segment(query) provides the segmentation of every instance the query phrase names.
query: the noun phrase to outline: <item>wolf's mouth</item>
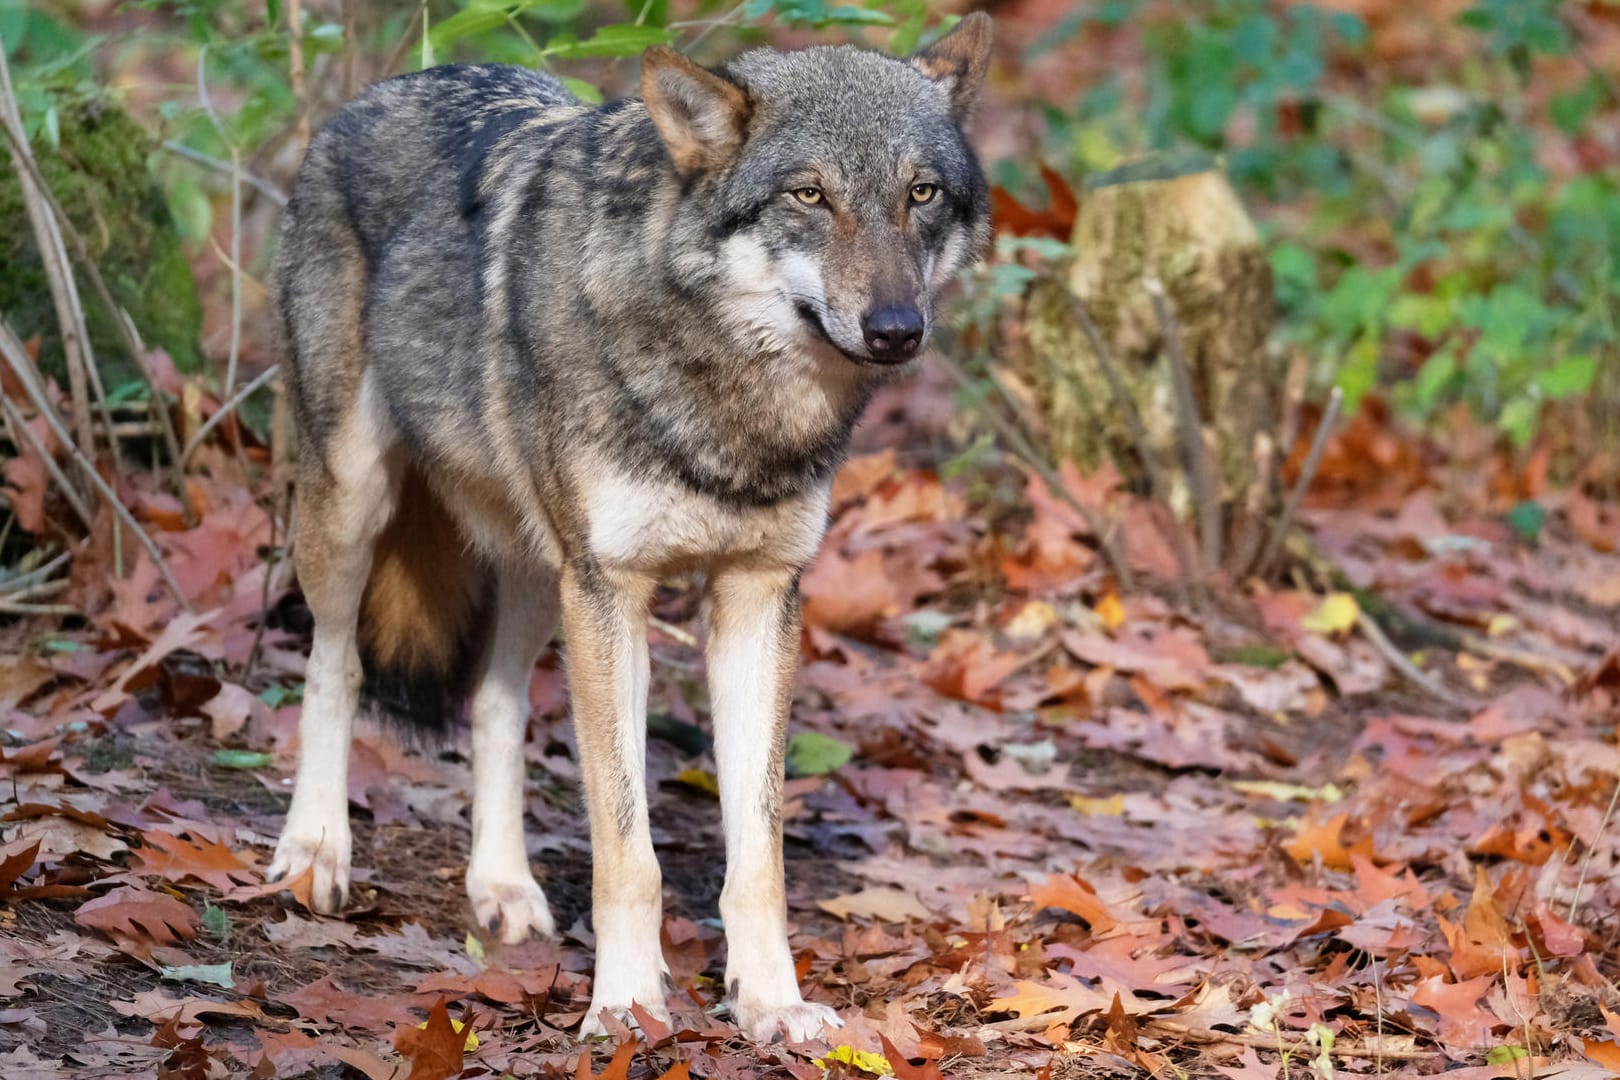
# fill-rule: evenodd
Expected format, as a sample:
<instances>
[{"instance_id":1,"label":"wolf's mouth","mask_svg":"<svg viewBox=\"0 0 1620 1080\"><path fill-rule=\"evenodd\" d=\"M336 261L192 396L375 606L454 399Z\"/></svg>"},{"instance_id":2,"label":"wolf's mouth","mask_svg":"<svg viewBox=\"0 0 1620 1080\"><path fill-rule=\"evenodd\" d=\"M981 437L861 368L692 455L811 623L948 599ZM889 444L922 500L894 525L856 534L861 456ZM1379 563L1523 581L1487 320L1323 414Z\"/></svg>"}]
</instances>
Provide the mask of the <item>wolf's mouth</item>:
<instances>
[{"instance_id":1,"label":"wolf's mouth","mask_svg":"<svg viewBox=\"0 0 1620 1080\"><path fill-rule=\"evenodd\" d=\"M874 356L854 353L841 346L830 334L816 309L808 303L800 301L795 305L797 313L816 333L825 342L847 359L857 365L884 368L896 366L912 358L912 354L891 358L879 358Z\"/></svg>"}]
</instances>

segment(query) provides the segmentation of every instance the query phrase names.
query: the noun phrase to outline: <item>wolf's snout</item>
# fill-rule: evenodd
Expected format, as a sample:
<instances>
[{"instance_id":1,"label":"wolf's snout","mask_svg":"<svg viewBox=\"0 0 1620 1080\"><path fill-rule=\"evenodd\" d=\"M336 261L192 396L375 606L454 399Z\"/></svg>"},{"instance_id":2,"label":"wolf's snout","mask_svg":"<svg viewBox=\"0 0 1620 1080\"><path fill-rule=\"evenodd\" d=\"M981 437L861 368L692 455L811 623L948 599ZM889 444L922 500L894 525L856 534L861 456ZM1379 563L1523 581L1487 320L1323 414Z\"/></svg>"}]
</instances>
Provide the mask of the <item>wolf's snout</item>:
<instances>
[{"instance_id":1,"label":"wolf's snout","mask_svg":"<svg viewBox=\"0 0 1620 1080\"><path fill-rule=\"evenodd\" d=\"M865 342L873 357L878 360L896 362L909 358L916 353L922 341L925 325L922 314L915 307L891 305L875 309L862 318L862 330Z\"/></svg>"}]
</instances>

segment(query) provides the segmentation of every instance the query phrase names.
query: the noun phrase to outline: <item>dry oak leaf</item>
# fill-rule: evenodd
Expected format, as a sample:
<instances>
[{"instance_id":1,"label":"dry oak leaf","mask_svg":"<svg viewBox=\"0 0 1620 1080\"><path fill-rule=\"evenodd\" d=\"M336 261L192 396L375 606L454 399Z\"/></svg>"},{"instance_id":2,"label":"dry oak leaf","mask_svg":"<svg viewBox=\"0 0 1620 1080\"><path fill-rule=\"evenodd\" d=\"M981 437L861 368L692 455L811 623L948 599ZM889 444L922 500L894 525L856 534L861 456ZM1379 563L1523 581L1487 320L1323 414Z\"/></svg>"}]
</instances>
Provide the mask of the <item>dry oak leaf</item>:
<instances>
[{"instance_id":1,"label":"dry oak leaf","mask_svg":"<svg viewBox=\"0 0 1620 1080\"><path fill-rule=\"evenodd\" d=\"M228 892L236 886L254 883L258 879L255 871L241 860L224 844L202 838L190 839L173 834L155 830L142 834L145 845L137 854L143 871L173 882L191 878L205 882L224 892Z\"/></svg>"},{"instance_id":2,"label":"dry oak leaf","mask_svg":"<svg viewBox=\"0 0 1620 1080\"><path fill-rule=\"evenodd\" d=\"M588 1049L582 1053L576 1064L575 1080L627 1080L629 1067L639 1045L638 1041L632 1037L619 1045L610 1061L600 1074L593 1073L591 1066L591 1054Z\"/></svg>"},{"instance_id":3,"label":"dry oak leaf","mask_svg":"<svg viewBox=\"0 0 1620 1080\"><path fill-rule=\"evenodd\" d=\"M909 919L929 920L933 915L914 894L897 887L876 886L829 900L818 901L819 907L836 917L847 920L852 917L865 917L887 922L903 922Z\"/></svg>"},{"instance_id":4,"label":"dry oak leaf","mask_svg":"<svg viewBox=\"0 0 1620 1080\"><path fill-rule=\"evenodd\" d=\"M1324 821L1312 812L1300 825L1295 837L1286 847L1288 854L1301 864L1310 865L1315 855L1320 855L1324 866L1339 870L1352 870L1355 855L1371 861L1373 857L1373 842L1370 831L1348 846L1344 843L1343 834L1350 820L1349 813L1341 813Z\"/></svg>"},{"instance_id":5,"label":"dry oak leaf","mask_svg":"<svg viewBox=\"0 0 1620 1080\"><path fill-rule=\"evenodd\" d=\"M412 1068L406 1080L446 1080L461 1073L463 1056L470 1039L466 1031L473 1026L473 1014L466 1014L459 1028L449 1017L444 999L440 998L429 1010L427 1022L421 1027L401 1027L395 1033L395 1047L410 1060Z\"/></svg>"},{"instance_id":6,"label":"dry oak leaf","mask_svg":"<svg viewBox=\"0 0 1620 1080\"><path fill-rule=\"evenodd\" d=\"M82 905L75 911L74 920L82 926L100 930L115 938L126 938L136 941L148 940L167 945L196 936L199 918L190 906L169 895L124 885Z\"/></svg>"},{"instance_id":7,"label":"dry oak leaf","mask_svg":"<svg viewBox=\"0 0 1620 1080\"><path fill-rule=\"evenodd\" d=\"M1142 1001L1103 980L1099 980L1099 988L1095 989L1062 972L1049 972L1044 982L1021 980L1017 982L1018 994L994 1000L987 1006L990 1011L1012 1012L1021 1017L1040 1016L1051 1024L1067 1024L1083 1014L1106 1013L1113 1007L1117 997L1122 1011L1134 1015L1147 1014L1166 1004Z\"/></svg>"},{"instance_id":8,"label":"dry oak leaf","mask_svg":"<svg viewBox=\"0 0 1620 1080\"><path fill-rule=\"evenodd\" d=\"M1452 952L1450 967L1460 980L1510 971L1517 972L1520 964L1520 951L1514 943L1512 932L1496 905L1493 888L1483 867L1476 867L1476 885L1460 926L1437 914L1437 920Z\"/></svg>"},{"instance_id":9,"label":"dry oak leaf","mask_svg":"<svg viewBox=\"0 0 1620 1080\"><path fill-rule=\"evenodd\" d=\"M1070 912L1085 920L1095 935L1105 933L1117 925L1117 921L1108 909L1107 905L1087 883L1073 875L1058 874L1050 877L1040 884L1030 886L1030 899L1037 908L1056 908Z\"/></svg>"},{"instance_id":10,"label":"dry oak leaf","mask_svg":"<svg viewBox=\"0 0 1620 1080\"><path fill-rule=\"evenodd\" d=\"M1493 975L1485 975L1455 983L1445 983L1443 975L1433 975L1418 983L1412 994L1413 1003L1436 1013L1441 1021L1435 1037L1442 1045L1459 1050L1467 1050L1489 1043L1494 1027L1502 1023L1494 1014L1480 1007L1479 1002L1494 980Z\"/></svg>"}]
</instances>

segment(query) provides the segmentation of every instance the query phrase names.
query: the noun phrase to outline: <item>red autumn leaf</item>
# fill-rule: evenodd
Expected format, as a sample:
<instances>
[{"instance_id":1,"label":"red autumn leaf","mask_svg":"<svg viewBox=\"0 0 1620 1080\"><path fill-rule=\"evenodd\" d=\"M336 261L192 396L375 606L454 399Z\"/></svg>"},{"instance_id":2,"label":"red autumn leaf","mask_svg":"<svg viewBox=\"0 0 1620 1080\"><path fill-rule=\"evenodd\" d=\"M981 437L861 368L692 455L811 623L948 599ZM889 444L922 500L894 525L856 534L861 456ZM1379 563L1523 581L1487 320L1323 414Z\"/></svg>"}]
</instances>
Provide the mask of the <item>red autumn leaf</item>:
<instances>
[{"instance_id":1,"label":"red autumn leaf","mask_svg":"<svg viewBox=\"0 0 1620 1080\"><path fill-rule=\"evenodd\" d=\"M142 834L146 846L136 852L143 870L170 881L179 881L190 878L205 882L224 892L258 880L255 871L244 863L223 844L203 838L190 839L161 831L153 831Z\"/></svg>"},{"instance_id":2,"label":"red autumn leaf","mask_svg":"<svg viewBox=\"0 0 1620 1080\"><path fill-rule=\"evenodd\" d=\"M411 1063L412 1068L406 1080L446 1080L461 1073L468 1031L473 1025L474 1017L470 1012L464 1015L460 1030L449 1016L445 1001L442 997L430 1008L425 1027L404 1026L396 1031L395 1046Z\"/></svg>"},{"instance_id":3,"label":"red autumn leaf","mask_svg":"<svg viewBox=\"0 0 1620 1080\"><path fill-rule=\"evenodd\" d=\"M1441 1021L1437 1036L1444 1043L1457 1046L1480 1046L1489 1042L1493 1028L1501 1022L1494 1014L1480 1007L1479 1002L1494 980L1493 976L1485 975L1455 983L1447 982L1442 975L1433 975L1418 983L1412 994L1413 1003L1435 1012Z\"/></svg>"},{"instance_id":4,"label":"red autumn leaf","mask_svg":"<svg viewBox=\"0 0 1620 1080\"><path fill-rule=\"evenodd\" d=\"M1101 935L1118 924L1105 903L1090 886L1076 876L1059 874L1048 877L1042 884L1030 886L1030 899L1037 908L1057 908L1068 911L1085 920L1094 934Z\"/></svg>"},{"instance_id":5,"label":"red autumn leaf","mask_svg":"<svg viewBox=\"0 0 1620 1080\"><path fill-rule=\"evenodd\" d=\"M1078 211L1078 201L1072 189L1062 176L1043 163L1039 169L1049 194L1049 204L1046 210L1035 210L1025 205L1000 186L993 187L991 194L993 227L998 234L1021 236L1044 236L1067 242L1071 240Z\"/></svg>"},{"instance_id":6,"label":"red autumn leaf","mask_svg":"<svg viewBox=\"0 0 1620 1080\"><path fill-rule=\"evenodd\" d=\"M198 929L198 916L190 906L169 895L124 885L103 896L80 905L73 916L80 925L104 931L114 938L123 938L138 942L150 941L164 946L195 937Z\"/></svg>"},{"instance_id":7,"label":"red autumn leaf","mask_svg":"<svg viewBox=\"0 0 1620 1080\"><path fill-rule=\"evenodd\" d=\"M1331 869L1348 870L1354 866L1353 859L1357 856L1370 860L1373 855L1373 841L1370 832L1366 832L1347 846L1343 837L1350 822L1350 815L1342 812L1324 821L1313 814L1301 822L1294 838L1285 849L1295 860L1305 865L1311 864L1315 856L1321 856L1323 865Z\"/></svg>"},{"instance_id":8,"label":"red autumn leaf","mask_svg":"<svg viewBox=\"0 0 1620 1080\"><path fill-rule=\"evenodd\" d=\"M628 1070L633 1058L639 1047L639 1042L632 1038L618 1045L612 1058L600 1074L591 1071L591 1055L589 1051L582 1053L576 1065L575 1080L628 1080Z\"/></svg>"},{"instance_id":9,"label":"red autumn leaf","mask_svg":"<svg viewBox=\"0 0 1620 1080\"><path fill-rule=\"evenodd\" d=\"M1441 917L1436 917L1451 949L1450 967L1459 979L1498 974L1504 971L1517 972L1520 962L1520 951L1513 941L1513 934L1496 904L1492 885L1483 867L1476 867L1476 884L1461 925Z\"/></svg>"},{"instance_id":10,"label":"red autumn leaf","mask_svg":"<svg viewBox=\"0 0 1620 1080\"><path fill-rule=\"evenodd\" d=\"M34 863L40 850L40 841L35 841L30 847L7 856L0 862L0 894L5 893Z\"/></svg>"},{"instance_id":11,"label":"red autumn leaf","mask_svg":"<svg viewBox=\"0 0 1620 1080\"><path fill-rule=\"evenodd\" d=\"M897 1080L945 1080L935 1061L925 1059L922 1065L914 1065L898 1050L888 1036L880 1033L880 1039L884 1054L890 1065Z\"/></svg>"}]
</instances>

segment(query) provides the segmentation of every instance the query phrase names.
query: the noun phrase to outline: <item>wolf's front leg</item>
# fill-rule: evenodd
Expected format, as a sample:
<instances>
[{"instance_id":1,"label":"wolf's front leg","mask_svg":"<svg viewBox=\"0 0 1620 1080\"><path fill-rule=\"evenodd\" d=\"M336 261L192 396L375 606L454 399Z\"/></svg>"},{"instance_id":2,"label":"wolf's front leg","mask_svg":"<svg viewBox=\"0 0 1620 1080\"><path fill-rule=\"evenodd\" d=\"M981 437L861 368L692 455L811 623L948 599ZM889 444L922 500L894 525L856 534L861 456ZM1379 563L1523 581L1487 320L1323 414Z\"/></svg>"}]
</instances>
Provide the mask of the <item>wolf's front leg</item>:
<instances>
[{"instance_id":1,"label":"wolf's front leg","mask_svg":"<svg viewBox=\"0 0 1620 1080\"><path fill-rule=\"evenodd\" d=\"M661 951L661 875L651 842L645 781L645 738L648 683L647 612L655 582L647 577L604 568L587 556L564 568L561 592L569 684L588 807L593 867L593 921L596 938L596 962L592 1002L581 1029L582 1038L606 1033L600 1015L607 1010L627 1016L633 1002L660 1018L667 1018L664 987L667 970Z\"/></svg>"},{"instance_id":2,"label":"wolf's front leg","mask_svg":"<svg viewBox=\"0 0 1620 1080\"><path fill-rule=\"evenodd\" d=\"M327 915L341 910L348 896L351 851L347 781L351 731L363 673L356 638L358 616L378 534L392 513L397 484L385 460L385 439L367 419L365 396L341 429L328 466L311 450L300 463L297 489L295 554L299 579L314 620L314 634L299 725L298 763L291 805L267 875L273 880L312 871L311 907Z\"/></svg>"},{"instance_id":3,"label":"wolf's front leg","mask_svg":"<svg viewBox=\"0 0 1620 1080\"><path fill-rule=\"evenodd\" d=\"M716 572L711 579L708 660L717 762L728 866L720 904L728 945L726 984L734 1018L741 1029L756 1041L768 1041L781 1031L792 1042L820 1035L824 1023L842 1026L831 1008L802 1000L787 937L782 842L783 753L800 640L800 606L795 573L783 569L731 568Z\"/></svg>"},{"instance_id":4,"label":"wolf's front leg","mask_svg":"<svg viewBox=\"0 0 1620 1080\"><path fill-rule=\"evenodd\" d=\"M550 938L555 926L544 893L532 874L527 855L524 826L525 738L530 708L528 689L535 663L554 631L558 620L557 576L547 568L525 573L503 570L498 577L496 625L472 705L474 789L473 802L473 844L465 883L477 923L510 944L525 940L531 932Z\"/></svg>"}]
</instances>

